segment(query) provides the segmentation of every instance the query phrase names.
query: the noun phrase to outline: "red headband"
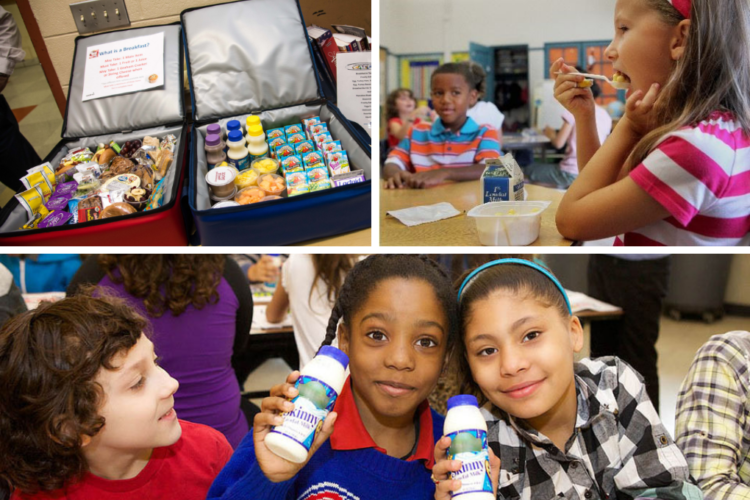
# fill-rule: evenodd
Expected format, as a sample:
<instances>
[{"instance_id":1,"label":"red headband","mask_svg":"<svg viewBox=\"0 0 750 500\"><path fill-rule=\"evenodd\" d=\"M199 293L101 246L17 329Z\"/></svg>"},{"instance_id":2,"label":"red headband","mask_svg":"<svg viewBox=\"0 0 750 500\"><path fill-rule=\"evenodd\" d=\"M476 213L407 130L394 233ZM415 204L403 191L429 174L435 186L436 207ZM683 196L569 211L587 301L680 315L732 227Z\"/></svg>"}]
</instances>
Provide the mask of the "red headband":
<instances>
[{"instance_id":1,"label":"red headband","mask_svg":"<svg viewBox=\"0 0 750 500\"><path fill-rule=\"evenodd\" d=\"M690 19L691 7L691 0L669 0L670 2L686 19Z\"/></svg>"}]
</instances>

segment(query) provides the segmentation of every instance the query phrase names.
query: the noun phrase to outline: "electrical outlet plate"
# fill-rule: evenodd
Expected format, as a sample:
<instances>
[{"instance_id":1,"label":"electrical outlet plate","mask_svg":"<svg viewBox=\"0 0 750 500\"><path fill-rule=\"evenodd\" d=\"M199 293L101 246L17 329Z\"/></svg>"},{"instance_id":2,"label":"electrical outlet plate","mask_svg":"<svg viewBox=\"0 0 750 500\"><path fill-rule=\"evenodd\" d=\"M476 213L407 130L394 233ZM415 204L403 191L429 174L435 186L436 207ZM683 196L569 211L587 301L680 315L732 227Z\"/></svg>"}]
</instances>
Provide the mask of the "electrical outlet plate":
<instances>
[{"instance_id":1,"label":"electrical outlet plate","mask_svg":"<svg viewBox=\"0 0 750 500\"><path fill-rule=\"evenodd\" d=\"M79 33L84 34L102 31L107 31L119 27L130 26L130 22L125 4L125 0L89 0L70 4L70 8Z\"/></svg>"}]
</instances>

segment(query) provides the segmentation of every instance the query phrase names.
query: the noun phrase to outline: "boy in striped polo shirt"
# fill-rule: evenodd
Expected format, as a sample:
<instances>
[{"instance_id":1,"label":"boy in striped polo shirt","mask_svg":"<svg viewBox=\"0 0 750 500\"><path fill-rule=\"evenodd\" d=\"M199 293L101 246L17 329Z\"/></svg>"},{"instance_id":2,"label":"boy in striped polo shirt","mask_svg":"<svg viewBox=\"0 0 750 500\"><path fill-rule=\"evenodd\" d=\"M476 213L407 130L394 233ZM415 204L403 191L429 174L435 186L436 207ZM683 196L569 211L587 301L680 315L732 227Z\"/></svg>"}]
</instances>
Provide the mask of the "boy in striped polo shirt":
<instances>
[{"instance_id":1,"label":"boy in striped polo shirt","mask_svg":"<svg viewBox=\"0 0 750 500\"><path fill-rule=\"evenodd\" d=\"M477 93L470 70L466 64L449 63L441 66L432 74L431 93L434 107L439 117L432 125L425 123L415 124L397 147L392 150L386 161L383 173L386 188L422 188L431 187L447 181L461 181L479 179L487 159L498 158L501 154L497 131L489 125L480 125L466 115L470 105L476 101Z\"/></svg>"}]
</instances>

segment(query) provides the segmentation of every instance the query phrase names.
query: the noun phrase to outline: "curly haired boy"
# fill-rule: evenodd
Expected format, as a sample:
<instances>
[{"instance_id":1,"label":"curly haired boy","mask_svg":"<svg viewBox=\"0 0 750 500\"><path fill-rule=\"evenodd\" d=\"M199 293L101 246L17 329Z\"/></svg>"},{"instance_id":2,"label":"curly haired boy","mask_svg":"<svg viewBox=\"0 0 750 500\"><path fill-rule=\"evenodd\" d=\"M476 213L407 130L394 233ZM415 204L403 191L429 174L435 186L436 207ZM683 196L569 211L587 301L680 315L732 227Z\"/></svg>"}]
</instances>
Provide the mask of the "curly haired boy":
<instances>
[{"instance_id":1,"label":"curly haired boy","mask_svg":"<svg viewBox=\"0 0 750 500\"><path fill-rule=\"evenodd\" d=\"M173 408L178 383L158 365L148 333L148 322L120 300L99 293L96 298L84 293L19 315L6 322L0 334L0 499L50 499L57 498L109 500L130 498L149 499L204 499L214 478L231 456L232 450L223 435L208 427L179 420Z\"/></svg>"}]
</instances>

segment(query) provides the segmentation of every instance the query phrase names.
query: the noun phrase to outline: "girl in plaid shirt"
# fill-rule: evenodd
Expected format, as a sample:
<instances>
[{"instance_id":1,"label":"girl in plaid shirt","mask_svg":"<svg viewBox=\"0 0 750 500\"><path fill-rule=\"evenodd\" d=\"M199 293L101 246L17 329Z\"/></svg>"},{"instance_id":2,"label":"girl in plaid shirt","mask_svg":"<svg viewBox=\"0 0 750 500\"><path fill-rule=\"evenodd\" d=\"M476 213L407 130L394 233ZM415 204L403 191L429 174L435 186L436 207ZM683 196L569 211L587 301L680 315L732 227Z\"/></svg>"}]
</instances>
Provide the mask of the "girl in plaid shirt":
<instances>
[{"instance_id":1,"label":"girl in plaid shirt","mask_svg":"<svg viewBox=\"0 0 750 500\"><path fill-rule=\"evenodd\" d=\"M702 499L702 493L690 480L686 461L665 429L648 397L641 376L624 362L614 357L573 361L583 345L583 333L580 321L573 315L563 287L547 269L529 261L517 259L500 259L481 266L468 275L459 289L459 317L463 342L459 344L458 358L464 375L462 391L475 394L484 405L482 410L488 425L488 443L494 455L492 463L498 499L620 499L651 498L682 500ZM437 462L433 470L433 479L437 484L435 500L447 500L460 483L448 479L448 472L460 470L461 462L444 460L451 438L443 437L435 446Z\"/></svg>"}]
</instances>

